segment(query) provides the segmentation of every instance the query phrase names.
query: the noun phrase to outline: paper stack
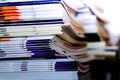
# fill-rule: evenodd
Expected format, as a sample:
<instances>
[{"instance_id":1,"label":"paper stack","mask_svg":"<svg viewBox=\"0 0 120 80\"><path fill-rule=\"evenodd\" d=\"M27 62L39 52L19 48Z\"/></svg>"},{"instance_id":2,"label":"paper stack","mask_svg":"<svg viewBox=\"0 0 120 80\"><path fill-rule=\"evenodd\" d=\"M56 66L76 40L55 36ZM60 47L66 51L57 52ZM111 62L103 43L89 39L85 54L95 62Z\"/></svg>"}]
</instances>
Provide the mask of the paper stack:
<instances>
[{"instance_id":1,"label":"paper stack","mask_svg":"<svg viewBox=\"0 0 120 80\"><path fill-rule=\"evenodd\" d=\"M64 23L65 25L63 14L63 9L64 9L61 3L61 0L3 0L5 1L0 1L0 6L1 4L0 11L1 9L0 16L0 66L0 80L51 80L78 80L77 71L78 73L78 65L79 63L73 59L69 59L66 55L62 55L55 50L52 49L50 45L52 39L54 39L55 35L58 34L63 34L62 27L61 27Z\"/></svg>"}]
</instances>

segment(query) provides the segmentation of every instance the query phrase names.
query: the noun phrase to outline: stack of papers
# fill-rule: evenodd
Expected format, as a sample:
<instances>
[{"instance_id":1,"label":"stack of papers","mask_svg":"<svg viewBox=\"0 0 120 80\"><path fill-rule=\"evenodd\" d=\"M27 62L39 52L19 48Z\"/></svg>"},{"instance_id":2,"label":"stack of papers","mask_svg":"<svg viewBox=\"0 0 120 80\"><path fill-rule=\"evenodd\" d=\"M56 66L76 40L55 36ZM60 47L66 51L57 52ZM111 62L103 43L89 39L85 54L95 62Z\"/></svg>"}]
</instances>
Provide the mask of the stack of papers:
<instances>
[{"instance_id":1,"label":"stack of papers","mask_svg":"<svg viewBox=\"0 0 120 80\"><path fill-rule=\"evenodd\" d=\"M0 10L1 10L0 15L0 37L12 37L31 36L48 35L62 34L61 27L62 24L64 24L63 18L63 14L62 10L63 8L60 2L60 0L54 0L48 1L50 0L44 1L45 0L36 1L30 0L32 1L24 1L24 0L21 2L22 1L18 1L14 0L16 1L2 1L0 4L1 5Z\"/></svg>"},{"instance_id":2,"label":"stack of papers","mask_svg":"<svg viewBox=\"0 0 120 80\"><path fill-rule=\"evenodd\" d=\"M77 72L78 68L78 62L73 60L74 59L69 59L64 55L60 55L57 51L52 49L50 46L50 41L58 34L63 34L61 25L62 26L64 24L63 11L63 7L61 3L61 0L4 0L0 0L0 28L0 76L0 80L51 80L78 80Z\"/></svg>"}]
</instances>

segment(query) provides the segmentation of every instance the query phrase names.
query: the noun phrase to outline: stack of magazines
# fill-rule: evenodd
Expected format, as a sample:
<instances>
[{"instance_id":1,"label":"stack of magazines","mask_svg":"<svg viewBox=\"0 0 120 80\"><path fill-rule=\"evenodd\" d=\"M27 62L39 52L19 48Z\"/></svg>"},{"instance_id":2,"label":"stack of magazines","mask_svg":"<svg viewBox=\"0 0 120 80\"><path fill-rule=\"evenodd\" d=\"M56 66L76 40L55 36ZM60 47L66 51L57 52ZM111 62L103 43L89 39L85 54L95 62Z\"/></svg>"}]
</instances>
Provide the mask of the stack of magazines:
<instances>
[{"instance_id":1,"label":"stack of magazines","mask_svg":"<svg viewBox=\"0 0 120 80\"><path fill-rule=\"evenodd\" d=\"M115 54L116 49L117 51L117 46L106 46L108 45L101 35L102 33L98 32L100 31L99 26L100 28L98 21L102 20L93 8L94 8L96 7L92 4L88 4L91 2L84 0L73 0L69 1L67 0L63 0L62 2L64 6L65 10L65 19L69 24L72 29L72 33L73 32L76 34L72 35L72 38L70 38L71 32L67 28L65 32L65 28L63 32L64 35L59 35L59 37L69 42L75 43L79 43L74 41L76 40L73 39L76 39L75 36L82 38L83 38L85 39L79 42L85 41L84 42L86 41L87 52L92 55L93 54L97 56L114 56ZM101 27L103 27L102 25ZM78 38L77 39L78 41Z\"/></svg>"},{"instance_id":2,"label":"stack of magazines","mask_svg":"<svg viewBox=\"0 0 120 80\"><path fill-rule=\"evenodd\" d=\"M12 1L4 3L0 3L1 7L0 18L0 37L8 37L13 36L11 37L22 36L33 36L46 35L59 34L63 33L61 31L61 25L64 23L63 20L62 5L60 4L60 0L56 0L48 1L50 0L31 1L27 1L21 0L21 2L17 1L18 2L14 1L12 3Z\"/></svg>"},{"instance_id":3,"label":"stack of magazines","mask_svg":"<svg viewBox=\"0 0 120 80\"><path fill-rule=\"evenodd\" d=\"M96 22L96 16L91 13L90 9L86 6L82 0L75 0L79 6L77 6L75 11L71 7L71 2L68 0L14 0L1 0L0 3L0 58L0 80L55 80L86 80L90 79L90 62L97 58L94 56L100 54L107 54L111 52L110 49L105 47L105 44L101 39L98 33Z\"/></svg>"},{"instance_id":4,"label":"stack of magazines","mask_svg":"<svg viewBox=\"0 0 120 80\"><path fill-rule=\"evenodd\" d=\"M78 62L71 58L67 58L69 57L65 55L62 55L54 49L51 48L52 39L54 39L56 35L60 34L62 35L63 33L62 29L62 25L64 25L63 11L63 7L61 3L61 0L4 0L0 0L0 51L0 80L78 80L77 71L78 73Z\"/></svg>"},{"instance_id":5,"label":"stack of magazines","mask_svg":"<svg viewBox=\"0 0 120 80\"><path fill-rule=\"evenodd\" d=\"M25 80L78 80L77 75L77 65L78 63L71 59L48 59L46 60L42 59L44 60L37 59L33 59L31 60L5 60L0 62L0 80L22 80L20 79Z\"/></svg>"}]
</instances>

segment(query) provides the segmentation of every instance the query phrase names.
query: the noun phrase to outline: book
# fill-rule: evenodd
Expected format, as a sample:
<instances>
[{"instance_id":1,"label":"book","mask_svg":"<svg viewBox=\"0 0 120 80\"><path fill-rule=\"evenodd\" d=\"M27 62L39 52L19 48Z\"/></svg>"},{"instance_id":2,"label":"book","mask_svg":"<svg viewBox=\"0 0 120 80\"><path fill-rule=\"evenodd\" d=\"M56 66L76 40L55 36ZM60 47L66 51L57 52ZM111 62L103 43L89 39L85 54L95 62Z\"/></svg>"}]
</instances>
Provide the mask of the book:
<instances>
[{"instance_id":1,"label":"book","mask_svg":"<svg viewBox=\"0 0 120 80\"><path fill-rule=\"evenodd\" d=\"M25 37L9 38L1 38L0 41L0 59L7 58L15 58L30 57L28 58L32 57L37 58L37 57L42 58L58 58L62 57L60 58L64 57L65 59L65 56L60 56L56 51L51 49L49 45L50 38L51 39L55 36L40 36L38 37Z\"/></svg>"},{"instance_id":2,"label":"book","mask_svg":"<svg viewBox=\"0 0 120 80\"><path fill-rule=\"evenodd\" d=\"M22 80L29 80L29 79L33 80L37 79L44 80L77 80L77 72L78 62L73 60L74 59L69 59L65 56L61 55L57 52L56 51L51 49L50 44L49 44L51 39L57 34L62 34L62 32L61 25L64 24L62 10L61 0L37 0L33 1L33 0L28 1L24 0L17 0L19 1L13 0L10 1L8 0L0 2L1 7L0 18L1 18L0 23L0 50L0 73L2 76L0 75L0 79L6 80L10 76L5 77L4 74L8 75L12 76L8 79L11 80ZM19 76L19 77L16 76L20 75ZM49 6L52 5L51 7ZM34 77L32 76L35 75Z\"/></svg>"},{"instance_id":3,"label":"book","mask_svg":"<svg viewBox=\"0 0 120 80\"><path fill-rule=\"evenodd\" d=\"M39 1L37 0L5 0L3 1L1 0L0 3L4 3L11 2L19 2L32 1ZM38 0L41 1L47 1L45 2L49 1L53 2L52 1L60 2L62 0Z\"/></svg>"},{"instance_id":4,"label":"book","mask_svg":"<svg viewBox=\"0 0 120 80\"><path fill-rule=\"evenodd\" d=\"M0 37L8 37L23 36L31 36L46 35L51 35L58 34L62 34L62 32L61 25L63 24L48 24L50 25L47 24L45 25L29 25L25 26L27 25L19 26L10 26L12 27L8 26L4 27L0 27Z\"/></svg>"},{"instance_id":5,"label":"book","mask_svg":"<svg viewBox=\"0 0 120 80\"><path fill-rule=\"evenodd\" d=\"M24 25L25 24L16 26L10 26L0 27L0 32L2 33L3 32L4 34L5 30L7 32L18 32L20 29L21 33L23 31L36 31L42 30L40 31L44 30L42 31L47 30L49 31L50 30L54 31L56 29L57 30L61 30L61 28L62 24L58 23L59 24L49 24L43 25L37 24L39 25L35 24L37 25L32 24ZM22 29L23 29L24 30L22 30ZM36 30L34 30L34 29L35 29Z\"/></svg>"},{"instance_id":6,"label":"book","mask_svg":"<svg viewBox=\"0 0 120 80\"><path fill-rule=\"evenodd\" d=\"M17 6L18 5L12 6L1 6L0 10L1 8L1 12L0 13L8 13L12 11L21 12L33 11L36 10L34 11L39 10L44 10L42 11L47 10L53 10L51 11L55 10L59 10L58 11L61 9L59 4L61 3L57 3L53 4L49 4L35 5L37 4L33 5L29 5ZM52 8L47 8L50 7ZM54 7L55 5L56 7ZM56 6L56 5L57 5L58 6ZM26 11L26 9L27 9L27 10Z\"/></svg>"},{"instance_id":7,"label":"book","mask_svg":"<svg viewBox=\"0 0 120 80\"><path fill-rule=\"evenodd\" d=\"M54 0L44 0L46 1L42 0L40 1L38 0L36 1L28 1L18 2L14 1L16 2L11 2L5 3L7 2L3 3L0 3L1 6L16 6L29 5L34 5L37 4L35 5L40 4L49 4L60 3L62 1L58 0L60 1Z\"/></svg>"},{"instance_id":8,"label":"book","mask_svg":"<svg viewBox=\"0 0 120 80\"><path fill-rule=\"evenodd\" d=\"M1 27L3 26L1 25L6 26L11 26L20 25L18 24L23 25L21 24L26 25L28 24L29 25L30 24L35 24L33 25L40 24L53 24L51 23L56 24L61 22L62 23L63 23L63 19L47 19L45 20L25 20L11 21L4 21L0 22Z\"/></svg>"},{"instance_id":9,"label":"book","mask_svg":"<svg viewBox=\"0 0 120 80\"><path fill-rule=\"evenodd\" d=\"M35 5L31 5L17 6L5 6L1 7L1 10L0 15L1 19L0 21L2 22L7 20L7 21L26 20L32 20L30 19L34 20L38 19L37 20L54 19L58 19L61 18L59 19L63 18L62 8L63 8L61 4L59 3L52 3L54 4L49 4ZM55 6L57 7L54 7ZM49 8L50 7L52 8Z\"/></svg>"},{"instance_id":10,"label":"book","mask_svg":"<svg viewBox=\"0 0 120 80\"><path fill-rule=\"evenodd\" d=\"M56 71L46 72L48 71L44 72L45 71L37 72L28 72L22 71L24 72L8 72L0 73L0 80L78 80L77 73L79 71Z\"/></svg>"},{"instance_id":11,"label":"book","mask_svg":"<svg viewBox=\"0 0 120 80\"><path fill-rule=\"evenodd\" d=\"M44 60L36 59L36 60L34 59L32 60L5 60L0 62L1 66L0 64L0 72L20 72L24 71L24 72L26 71L31 72L29 71L36 72L43 71L41 72L46 71L77 71L77 64L79 64L75 61L71 59L72 60L68 59L50 59Z\"/></svg>"}]
</instances>

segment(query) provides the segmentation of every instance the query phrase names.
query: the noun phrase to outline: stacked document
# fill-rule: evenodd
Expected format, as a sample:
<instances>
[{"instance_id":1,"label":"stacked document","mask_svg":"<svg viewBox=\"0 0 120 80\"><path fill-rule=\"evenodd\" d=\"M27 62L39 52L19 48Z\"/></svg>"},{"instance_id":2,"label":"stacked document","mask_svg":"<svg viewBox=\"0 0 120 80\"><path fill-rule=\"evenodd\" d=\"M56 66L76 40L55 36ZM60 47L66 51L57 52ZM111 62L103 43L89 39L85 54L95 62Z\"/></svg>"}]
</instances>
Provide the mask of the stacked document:
<instances>
[{"instance_id":1,"label":"stacked document","mask_svg":"<svg viewBox=\"0 0 120 80\"><path fill-rule=\"evenodd\" d=\"M9 77L9 80L35 80L39 79L37 80L78 80L77 75L77 65L78 63L71 59L58 59L54 60L54 59L47 60L43 60L35 59L37 60L33 59L35 60L11 60L1 61L0 64L0 80L8 80Z\"/></svg>"},{"instance_id":2,"label":"stacked document","mask_svg":"<svg viewBox=\"0 0 120 80\"><path fill-rule=\"evenodd\" d=\"M47 35L62 34L61 27L62 24L64 24L63 17L63 11L62 13L63 8L60 2L60 0L43 0L37 1L39 0L33 1L35 0L28 1L20 0L22 1L17 0L19 1L14 0L16 1L12 0L14 1L1 1L0 6L1 4L0 8L1 12L0 13L0 37L9 37L32 36Z\"/></svg>"},{"instance_id":3,"label":"stacked document","mask_svg":"<svg viewBox=\"0 0 120 80\"><path fill-rule=\"evenodd\" d=\"M21 58L26 57L30 58L28 57L37 58L58 58L60 57L63 58L61 57L65 58L65 56L60 56L56 51L51 49L49 45L50 40L55 36L40 36L38 37L24 37L8 38L1 38L0 41L0 59L7 58Z\"/></svg>"},{"instance_id":4,"label":"stacked document","mask_svg":"<svg viewBox=\"0 0 120 80\"><path fill-rule=\"evenodd\" d=\"M57 52L61 55L63 55L69 58L71 58L78 62L79 63L78 70L83 74L85 74L89 72L90 66L89 62L90 62L95 59L95 56L93 54L89 54L87 50L87 42L85 38L83 37L78 36L70 26L71 25L64 25L62 26L63 34L59 34L55 36L55 37L50 40L50 45L51 49L56 51Z\"/></svg>"},{"instance_id":5,"label":"stacked document","mask_svg":"<svg viewBox=\"0 0 120 80\"><path fill-rule=\"evenodd\" d=\"M20 6L22 5L16 6L10 6L4 5L6 6L1 6L1 19L0 21L8 20L9 21L24 20L32 20L37 19L41 20L50 19L57 19L55 18L59 19L63 17L61 16L63 16L61 12L61 8L62 8L60 3L54 3L50 4L49 2L49 4L45 3L41 5L40 4L38 5L39 4L35 5L37 4L31 5L26 5ZM57 7L54 7L55 6Z\"/></svg>"},{"instance_id":6,"label":"stacked document","mask_svg":"<svg viewBox=\"0 0 120 80\"><path fill-rule=\"evenodd\" d=\"M34 72L45 71L51 71L49 72L54 71L77 71L77 65L78 63L71 59L45 59L47 60L43 59L44 60L36 59L31 60L33 59L29 60L5 60L0 62L0 72L24 72L22 71L26 72L25 71L29 72L27 71L31 72L30 71Z\"/></svg>"},{"instance_id":7,"label":"stacked document","mask_svg":"<svg viewBox=\"0 0 120 80\"><path fill-rule=\"evenodd\" d=\"M67 58L67 56L63 55L62 55L54 49L51 48L50 44L55 35L62 34L63 34L62 27L63 24L65 24L63 16L63 7L61 3L61 0L4 0L0 0L0 51L0 80L78 80L78 75L77 77L78 69L78 63L83 68L82 71L87 70L89 66L84 66L84 64L79 63L73 59L71 59Z\"/></svg>"},{"instance_id":8,"label":"stacked document","mask_svg":"<svg viewBox=\"0 0 120 80\"><path fill-rule=\"evenodd\" d=\"M87 3L85 1L81 0L77 0L73 1L74 0L69 1L67 0L63 0L63 4L65 9L66 15L66 20L70 25L72 29L73 29L77 36L83 37L84 35L85 40L87 43L86 42L87 52L90 54L99 55L101 54L103 56L108 56L109 54L111 55L115 55L115 51L117 50L117 47L115 46L110 47L106 46L106 44L102 37L100 36L98 23L98 17L94 14L92 13L94 13ZM64 37L65 40L68 37ZM70 40L72 40L71 38ZM70 33L69 34L70 36Z\"/></svg>"},{"instance_id":9,"label":"stacked document","mask_svg":"<svg viewBox=\"0 0 120 80\"><path fill-rule=\"evenodd\" d=\"M14 37L29 36L36 36L45 35L49 35L62 34L61 28L61 24L53 24L41 25L37 25L31 24L33 25L25 25L19 26L21 25L17 26L10 26L0 27L0 37Z\"/></svg>"}]
</instances>

